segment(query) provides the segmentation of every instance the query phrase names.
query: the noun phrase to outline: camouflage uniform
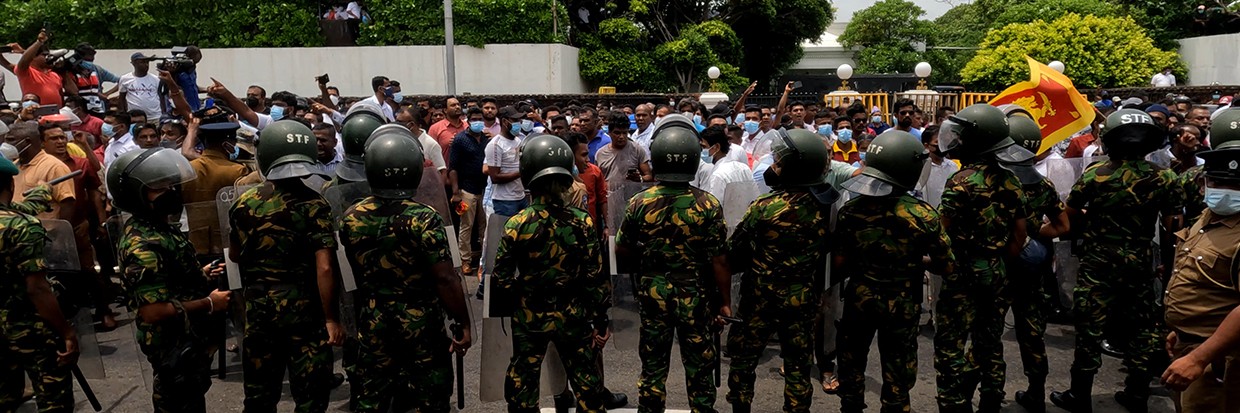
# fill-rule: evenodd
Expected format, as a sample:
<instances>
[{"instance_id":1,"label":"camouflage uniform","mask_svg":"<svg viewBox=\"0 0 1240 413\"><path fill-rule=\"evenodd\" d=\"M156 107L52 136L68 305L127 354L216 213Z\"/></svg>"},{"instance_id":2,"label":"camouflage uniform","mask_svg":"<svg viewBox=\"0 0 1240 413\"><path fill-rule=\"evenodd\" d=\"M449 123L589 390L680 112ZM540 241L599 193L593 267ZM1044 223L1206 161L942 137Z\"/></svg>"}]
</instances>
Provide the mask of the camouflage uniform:
<instances>
[{"instance_id":1,"label":"camouflage uniform","mask_svg":"<svg viewBox=\"0 0 1240 413\"><path fill-rule=\"evenodd\" d=\"M822 298L830 207L819 203L807 189L795 188L777 190L754 201L729 241L729 260L734 263L732 271L745 274L741 284L741 298L738 316L743 322L730 328L727 340L727 351L731 358L728 381L729 391L726 399L733 404L751 405L754 397L755 370L768 341L774 333L781 339L781 356L784 361L785 379L784 410L791 412L808 412L812 401L812 390L809 375L813 354L813 328Z\"/></svg>"},{"instance_id":2,"label":"camouflage uniform","mask_svg":"<svg viewBox=\"0 0 1240 413\"><path fill-rule=\"evenodd\" d=\"M315 252L322 249L336 249L330 206L318 193L297 181L277 184L269 182L243 193L229 210L232 248L238 251L242 282L245 287L245 337L244 344L245 410L250 411L273 411L280 398L284 374L287 367L297 412L322 412L326 409L332 381L332 353L327 343L327 336L317 284Z\"/></svg>"},{"instance_id":3,"label":"camouflage uniform","mask_svg":"<svg viewBox=\"0 0 1240 413\"><path fill-rule=\"evenodd\" d=\"M711 259L724 253L726 228L720 203L710 194L697 188L659 185L642 192L630 200L624 219L616 235L616 243L642 253L637 292L640 301L641 331L639 352L642 360L642 375L638 384L640 393L639 412L662 412L666 404L666 385L673 335L678 337L687 382L690 407L695 412L714 412L716 393L710 374L717 356L712 339L712 324L719 302L711 299L717 296Z\"/></svg>"},{"instance_id":4,"label":"camouflage uniform","mask_svg":"<svg viewBox=\"0 0 1240 413\"><path fill-rule=\"evenodd\" d=\"M1151 273L1153 261L1151 243L1159 215L1168 216L1179 214L1184 199L1183 190L1172 171L1160 168L1144 160L1101 162L1088 167L1072 189L1067 202L1069 208L1088 211L1080 233L1084 246L1080 261L1080 270L1074 294L1074 312L1077 336L1074 362L1072 368L1074 374L1093 374L1101 367L1100 346L1103 330L1118 332L1127 336L1118 338L1119 342L1127 343L1124 362L1131 377L1144 377L1147 381L1152 373L1150 360L1161 348L1160 341L1162 336L1157 327L1159 292L1155 290L1154 279Z\"/></svg>"},{"instance_id":5,"label":"camouflage uniform","mask_svg":"<svg viewBox=\"0 0 1240 413\"><path fill-rule=\"evenodd\" d=\"M153 404L157 412L206 412L205 397L210 385L209 370L222 328L221 319L203 314L190 315L183 312L179 315L155 324L136 320L136 340L154 371ZM178 227L135 216L126 222L124 235L119 244L122 271L130 308L135 312L143 305L197 300L211 292L212 287L195 260L195 249Z\"/></svg>"},{"instance_id":6,"label":"camouflage uniform","mask_svg":"<svg viewBox=\"0 0 1240 413\"><path fill-rule=\"evenodd\" d=\"M9 209L26 214L35 215L52 211L52 195L50 187L46 185L38 185L32 189L30 194L25 196L23 202L17 202L9 204Z\"/></svg>"},{"instance_id":7,"label":"camouflage uniform","mask_svg":"<svg viewBox=\"0 0 1240 413\"><path fill-rule=\"evenodd\" d=\"M354 368L360 385L356 412L385 412L393 396L405 394L413 396L414 407L423 412L449 412L453 380L451 353L447 352L450 343L443 323L445 312L437 292L437 279L430 269L433 265L452 260L442 217L428 206L411 200L387 200L370 196L346 211L341 224L340 239L348 254L350 264L357 269L358 334L360 357Z\"/></svg>"},{"instance_id":8,"label":"camouflage uniform","mask_svg":"<svg viewBox=\"0 0 1240 413\"><path fill-rule=\"evenodd\" d=\"M916 382L918 337L924 272L923 255L931 258L932 271L944 274L954 260L948 239L940 225L938 214L933 207L908 195L894 197L862 197L851 200L840 211L835 232L843 238L834 243L833 251L845 260L840 274L850 279L843 289L844 313L839 325L838 342L841 412L864 411L865 373L869 349L877 331L883 377L881 412L910 412L909 392Z\"/></svg>"},{"instance_id":9,"label":"camouflage uniform","mask_svg":"<svg viewBox=\"0 0 1240 413\"><path fill-rule=\"evenodd\" d=\"M498 249L491 295L492 307L500 296L511 302L498 303L503 312L511 314L513 354L505 382L505 396L510 412L537 412L541 364L549 342L554 343L561 356L576 397L579 411L592 412L602 411L606 393L599 373L598 352L593 346L593 322L605 319L612 297L610 278L603 273L600 241L592 220L584 210L551 202L547 196L535 196L531 205L507 221Z\"/></svg>"},{"instance_id":10,"label":"camouflage uniform","mask_svg":"<svg viewBox=\"0 0 1240 413\"><path fill-rule=\"evenodd\" d=\"M1035 264L1030 263L1020 258L1009 258L1007 264L1012 286L1009 299L1015 323L1015 331L1025 375L1034 383L1044 383L1049 371L1044 339L1047 313L1050 309L1052 291L1047 290L1047 278L1055 279L1048 256L1046 262ZM1055 186L1048 180L1044 179L1036 184L1022 186L1026 198L1025 205L1029 214L1026 218L1026 225L1032 241L1042 243L1048 250L1052 249L1050 240L1041 240L1035 235L1044 215L1053 219L1061 214L1066 205L1059 199Z\"/></svg>"},{"instance_id":11,"label":"camouflage uniform","mask_svg":"<svg viewBox=\"0 0 1240 413\"><path fill-rule=\"evenodd\" d=\"M32 380L40 412L71 412L74 408L72 384L69 380L70 368L58 366L57 350L62 341L46 322L41 319L33 303L28 298L26 277L47 272L44 252L47 233L36 218L5 207L0 209L0 251L4 251L0 273L0 344L0 366L4 372L0 382L0 411L15 411L22 403L22 394L25 387L24 377L29 374Z\"/></svg>"},{"instance_id":12,"label":"camouflage uniform","mask_svg":"<svg viewBox=\"0 0 1240 413\"><path fill-rule=\"evenodd\" d=\"M945 275L936 310L935 361L938 389L938 403L941 409L957 409L970 405L974 388L979 382L982 399L993 398L1002 400L1006 366L1000 339L1005 326L1004 321L1010 304L1007 291L1009 284L1003 258L1010 242L1024 242L1009 239L1013 223L1028 216L1020 182L1012 173L994 164L978 163L966 167L952 176L945 188L939 210L941 216L952 223L946 230L950 238L958 264L952 274ZM971 337L972 346L966 355L966 343Z\"/></svg>"},{"instance_id":13,"label":"camouflage uniform","mask_svg":"<svg viewBox=\"0 0 1240 413\"><path fill-rule=\"evenodd\" d=\"M1198 220L1205 210L1203 187L1204 179L1202 175L1204 165L1198 165L1192 167L1179 175L1177 179L1184 193L1185 201L1185 210L1184 217L1185 227L1191 226Z\"/></svg>"}]
</instances>

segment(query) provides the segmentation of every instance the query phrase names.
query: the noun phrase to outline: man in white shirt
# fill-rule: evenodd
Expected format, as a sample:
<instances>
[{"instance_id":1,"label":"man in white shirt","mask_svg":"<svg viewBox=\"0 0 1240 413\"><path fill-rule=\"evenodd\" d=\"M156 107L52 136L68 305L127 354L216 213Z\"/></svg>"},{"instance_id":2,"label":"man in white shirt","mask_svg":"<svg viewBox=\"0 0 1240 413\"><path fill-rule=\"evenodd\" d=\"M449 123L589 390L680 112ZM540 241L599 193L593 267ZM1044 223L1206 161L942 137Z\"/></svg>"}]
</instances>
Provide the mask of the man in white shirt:
<instances>
[{"instance_id":1,"label":"man in white shirt","mask_svg":"<svg viewBox=\"0 0 1240 413\"><path fill-rule=\"evenodd\" d=\"M637 126L637 130L633 132L634 136L630 139L649 152L649 147L652 140L654 128L653 124L655 108L653 104L646 103L637 106L634 111L634 116Z\"/></svg>"},{"instance_id":2,"label":"man in white shirt","mask_svg":"<svg viewBox=\"0 0 1240 413\"><path fill-rule=\"evenodd\" d=\"M732 147L723 126L711 126L702 131L698 138L703 149L702 160L713 164L712 172L701 188L714 195L721 203L726 202L726 189L729 184L740 182L754 182L753 173L746 163L736 161L727 156Z\"/></svg>"},{"instance_id":3,"label":"man in white shirt","mask_svg":"<svg viewBox=\"0 0 1240 413\"><path fill-rule=\"evenodd\" d=\"M423 110L416 106L403 108L396 114L396 122L407 127L418 140L422 147L425 158L424 163L424 167L433 166L440 174L441 180L446 183L447 181L447 171L446 164L442 155L442 148L436 141L427 134L423 124L425 118L422 116Z\"/></svg>"},{"instance_id":4,"label":"man in white shirt","mask_svg":"<svg viewBox=\"0 0 1240 413\"><path fill-rule=\"evenodd\" d=\"M484 151L483 171L490 179L493 186L492 201L495 213L502 216L514 216L528 205L520 173L520 146L523 141L520 134L520 122L525 115L511 106L504 106L499 112L501 130L499 135L491 139Z\"/></svg>"},{"instance_id":5,"label":"man in white shirt","mask_svg":"<svg viewBox=\"0 0 1240 413\"><path fill-rule=\"evenodd\" d=\"M372 96L362 100L363 103L368 103L381 108L384 115L388 122L394 122L395 120L393 108L387 102L387 94L390 80L384 76L376 76L372 78Z\"/></svg>"},{"instance_id":6,"label":"man in white shirt","mask_svg":"<svg viewBox=\"0 0 1240 413\"><path fill-rule=\"evenodd\" d=\"M131 55L131 63L134 70L121 76L119 84L120 102L120 111L141 110L146 113L149 121L156 122L161 119L163 111L163 101L159 93L160 79L154 74L149 72L149 65L152 58L139 52Z\"/></svg>"},{"instance_id":7,"label":"man in white shirt","mask_svg":"<svg viewBox=\"0 0 1240 413\"><path fill-rule=\"evenodd\" d=\"M113 161L121 155L132 150L139 149L129 132L130 118L127 113L122 112L105 116L102 133L111 139L107 145L104 152L104 167L110 166Z\"/></svg>"},{"instance_id":8,"label":"man in white shirt","mask_svg":"<svg viewBox=\"0 0 1240 413\"><path fill-rule=\"evenodd\" d=\"M1151 80L1151 86L1156 87L1173 87L1177 85L1175 76L1171 73L1171 67L1164 67L1163 71L1154 75Z\"/></svg>"},{"instance_id":9,"label":"man in white shirt","mask_svg":"<svg viewBox=\"0 0 1240 413\"><path fill-rule=\"evenodd\" d=\"M946 182L959 170L959 166L953 161L944 157L938 146L938 134L939 128L936 124L926 128L922 136L922 141L929 154L929 162L927 162L928 173L924 174L922 178L915 187L915 191L921 194L923 200L935 208L939 206L945 187Z\"/></svg>"}]
</instances>

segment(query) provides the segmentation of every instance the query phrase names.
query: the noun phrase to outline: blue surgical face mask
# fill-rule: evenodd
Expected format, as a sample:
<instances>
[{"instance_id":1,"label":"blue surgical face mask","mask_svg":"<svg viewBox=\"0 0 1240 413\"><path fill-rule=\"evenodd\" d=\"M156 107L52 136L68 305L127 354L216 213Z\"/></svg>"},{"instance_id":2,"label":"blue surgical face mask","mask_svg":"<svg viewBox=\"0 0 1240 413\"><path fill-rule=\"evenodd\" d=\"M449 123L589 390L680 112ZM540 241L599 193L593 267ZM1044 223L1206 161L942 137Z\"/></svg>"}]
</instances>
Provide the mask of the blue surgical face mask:
<instances>
[{"instance_id":1,"label":"blue surgical face mask","mask_svg":"<svg viewBox=\"0 0 1240 413\"><path fill-rule=\"evenodd\" d=\"M469 124L471 132L476 133L481 133L485 127L484 121L470 121Z\"/></svg>"},{"instance_id":2,"label":"blue surgical face mask","mask_svg":"<svg viewBox=\"0 0 1240 413\"><path fill-rule=\"evenodd\" d=\"M129 135L133 135L135 134L136 124L131 124L128 129L128 133Z\"/></svg>"},{"instance_id":3,"label":"blue surgical face mask","mask_svg":"<svg viewBox=\"0 0 1240 413\"><path fill-rule=\"evenodd\" d=\"M579 169L576 165L575 162L572 170L572 174L575 178L576 177L579 175Z\"/></svg>"},{"instance_id":4,"label":"blue surgical face mask","mask_svg":"<svg viewBox=\"0 0 1240 413\"><path fill-rule=\"evenodd\" d=\"M874 124L879 124L883 121L881 115L875 115L871 117L871 122Z\"/></svg>"},{"instance_id":5,"label":"blue surgical face mask","mask_svg":"<svg viewBox=\"0 0 1240 413\"><path fill-rule=\"evenodd\" d=\"M1212 95L1213 100L1217 101L1218 100L1220 99L1221 95L1217 94L1213 94L1215 95Z\"/></svg>"},{"instance_id":6,"label":"blue surgical face mask","mask_svg":"<svg viewBox=\"0 0 1240 413\"><path fill-rule=\"evenodd\" d=\"M1205 189L1205 202L1207 207L1215 214L1222 216L1230 216L1240 212L1240 190L1213 188L1207 186Z\"/></svg>"},{"instance_id":7,"label":"blue surgical face mask","mask_svg":"<svg viewBox=\"0 0 1240 413\"><path fill-rule=\"evenodd\" d=\"M519 123L512 123L510 126L509 132L514 136L522 134L521 133L521 123L517 122Z\"/></svg>"},{"instance_id":8,"label":"blue surgical face mask","mask_svg":"<svg viewBox=\"0 0 1240 413\"><path fill-rule=\"evenodd\" d=\"M745 131L752 135L758 131L760 127L759 122L755 121L744 121L744 127Z\"/></svg>"},{"instance_id":9,"label":"blue surgical face mask","mask_svg":"<svg viewBox=\"0 0 1240 413\"><path fill-rule=\"evenodd\" d=\"M609 132L609 125L604 124L601 128L600 127L601 132L605 134Z\"/></svg>"},{"instance_id":10,"label":"blue surgical face mask","mask_svg":"<svg viewBox=\"0 0 1240 413\"><path fill-rule=\"evenodd\" d=\"M826 137L830 136L832 131L832 126L830 125L820 125L822 126L818 126L817 131L819 135Z\"/></svg>"},{"instance_id":11,"label":"blue surgical face mask","mask_svg":"<svg viewBox=\"0 0 1240 413\"><path fill-rule=\"evenodd\" d=\"M700 115L695 115L694 114L693 119L694 124L699 125L703 124L701 123L702 119Z\"/></svg>"},{"instance_id":12,"label":"blue surgical face mask","mask_svg":"<svg viewBox=\"0 0 1240 413\"><path fill-rule=\"evenodd\" d=\"M107 123L105 123L101 125L101 133L105 136L110 137L114 136L114 129L112 125Z\"/></svg>"},{"instance_id":13,"label":"blue surgical face mask","mask_svg":"<svg viewBox=\"0 0 1240 413\"><path fill-rule=\"evenodd\" d=\"M700 156L702 161L708 164L713 164L714 161L713 158L709 152L709 149L702 149L701 152Z\"/></svg>"},{"instance_id":14,"label":"blue surgical face mask","mask_svg":"<svg viewBox=\"0 0 1240 413\"><path fill-rule=\"evenodd\" d=\"M272 106L269 114L273 121L277 121L283 119L285 109L281 106Z\"/></svg>"},{"instance_id":15,"label":"blue surgical face mask","mask_svg":"<svg viewBox=\"0 0 1240 413\"><path fill-rule=\"evenodd\" d=\"M233 146L233 150L229 155L229 159L233 161L236 161L240 155L241 149L239 146L234 143Z\"/></svg>"},{"instance_id":16,"label":"blue surgical face mask","mask_svg":"<svg viewBox=\"0 0 1240 413\"><path fill-rule=\"evenodd\" d=\"M23 110L24 109L29 108L29 107L38 106L38 103L28 100L27 101L23 101L21 105Z\"/></svg>"},{"instance_id":17,"label":"blue surgical face mask","mask_svg":"<svg viewBox=\"0 0 1240 413\"><path fill-rule=\"evenodd\" d=\"M403 95L399 92L395 92L392 97L393 101L399 104L403 101Z\"/></svg>"},{"instance_id":18,"label":"blue surgical face mask","mask_svg":"<svg viewBox=\"0 0 1240 413\"><path fill-rule=\"evenodd\" d=\"M843 129L837 132L837 136L840 142L844 142L846 143L852 140L852 129Z\"/></svg>"},{"instance_id":19,"label":"blue surgical face mask","mask_svg":"<svg viewBox=\"0 0 1240 413\"><path fill-rule=\"evenodd\" d=\"M520 123L520 130L526 133L531 132L534 127L534 122L531 120L522 120Z\"/></svg>"},{"instance_id":20,"label":"blue surgical face mask","mask_svg":"<svg viewBox=\"0 0 1240 413\"><path fill-rule=\"evenodd\" d=\"M865 151L860 151L859 153L859 157L861 161L865 161L867 152Z\"/></svg>"},{"instance_id":21,"label":"blue surgical face mask","mask_svg":"<svg viewBox=\"0 0 1240 413\"><path fill-rule=\"evenodd\" d=\"M734 120L734 124L739 125L743 123L744 121L744 115L742 114L737 114Z\"/></svg>"}]
</instances>

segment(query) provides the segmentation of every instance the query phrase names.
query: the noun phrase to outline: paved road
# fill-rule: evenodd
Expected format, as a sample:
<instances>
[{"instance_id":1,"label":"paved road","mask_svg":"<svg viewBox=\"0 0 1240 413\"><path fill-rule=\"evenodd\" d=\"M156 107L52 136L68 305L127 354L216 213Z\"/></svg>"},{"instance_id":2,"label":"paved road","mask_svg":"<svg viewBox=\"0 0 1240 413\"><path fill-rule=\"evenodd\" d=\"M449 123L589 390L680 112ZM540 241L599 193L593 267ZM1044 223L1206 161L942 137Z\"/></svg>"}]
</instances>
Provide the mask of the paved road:
<instances>
[{"instance_id":1,"label":"paved road","mask_svg":"<svg viewBox=\"0 0 1240 413\"><path fill-rule=\"evenodd\" d=\"M132 316L126 313L121 315L123 326L114 331L98 335L106 378L90 380L106 412L151 412L150 396L143 378L143 369L146 363L133 339ZM635 329L620 333L604 352L608 388L627 392L631 401L636 402L636 383L640 370L640 362L637 356L637 335ZM782 409L782 379L779 375L778 346L768 346L757 374L755 412L776 412ZM918 412L935 412L932 330L927 326L918 340L920 370L917 383L912 393L913 411ZM1072 355L1073 330L1070 326L1052 324L1048 332L1048 349L1051 366L1050 389L1065 389L1069 383L1069 367ZM229 355L230 372L224 380L215 379L207 397L211 412L241 412L243 394L239 362L236 355ZM1122 388L1123 374L1118 360L1104 356L1104 366L1095 383L1095 412L1126 412L1113 401L1112 395ZM481 403L478 395L481 342L475 341L474 350L466 358L466 412L505 412L503 402ZM1004 338L1008 364L1007 403L1003 412L1024 412L1011 399L1016 391L1026 387L1014 338L1010 331ZM675 348L672 357L672 368L668 384L668 408L673 409L687 408L683 369ZM878 411L878 393L881 383L876 344L871 352L866 397L871 411ZM812 411L838 411L838 397L815 391ZM1165 391L1156 387L1151 403L1151 412L1174 412L1173 406ZM347 412L347 384L332 392L329 412ZM619 328L635 328L637 316L631 311L619 309L613 315ZM293 412L293 406L286 384L284 398L279 407L279 412ZM76 395L77 411L87 412L92 410L79 390ZM731 410L724 400L725 385L715 406L723 413ZM480 302L472 299L475 318L480 316ZM19 412L35 412L34 404L28 403ZM551 406L550 397L543 397L543 406ZM1048 411L1063 412L1052 406ZM725 374L728 367L724 359Z\"/></svg>"}]
</instances>

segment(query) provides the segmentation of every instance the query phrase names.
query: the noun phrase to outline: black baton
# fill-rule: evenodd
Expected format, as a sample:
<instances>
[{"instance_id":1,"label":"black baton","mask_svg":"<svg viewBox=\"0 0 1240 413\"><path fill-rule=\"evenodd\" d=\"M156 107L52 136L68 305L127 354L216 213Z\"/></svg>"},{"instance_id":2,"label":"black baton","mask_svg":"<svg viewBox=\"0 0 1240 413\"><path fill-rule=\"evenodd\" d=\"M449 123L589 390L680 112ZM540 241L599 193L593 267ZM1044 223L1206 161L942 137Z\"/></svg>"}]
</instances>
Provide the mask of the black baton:
<instances>
[{"instance_id":1,"label":"black baton","mask_svg":"<svg viewBox=\"0 0 1240 413\"><path fill-rule=\"evenodd\" d=\"M458 409L464 409L465 404L464 395L464 355L458 351L456 354L456 362L457 366L456 373L456 382L457 404ZM452 332L455 339L459 340L463 338L463 329L462 325L458 323L454 323L451 327Z\"/></svg>"},{"instance_id":2,"label":"black baton","mask_svg":"<svg viewBox=\"0 0 1240 413\"><path fill-rule=\"evenodd\" d=\"M90 403L94 411L98 412L102 410L102 407L79 367L75 365L72 368L72 372L80 387Z\"/></svg>"},{"instance_id":3,"label":"black baton","mask_svg":"<svg viewBox=\"0 0 1240 413\"><path fill-rule=\"evenodd\" d=\"M46 183L49 187L54 186L67 180L72 179L82 174L84 170L77 170L65 175L61 176L50 181ZM29 195L36 189L32 188L22 193L23 198L24 197Z\"/></svg>"}]
</instances>

